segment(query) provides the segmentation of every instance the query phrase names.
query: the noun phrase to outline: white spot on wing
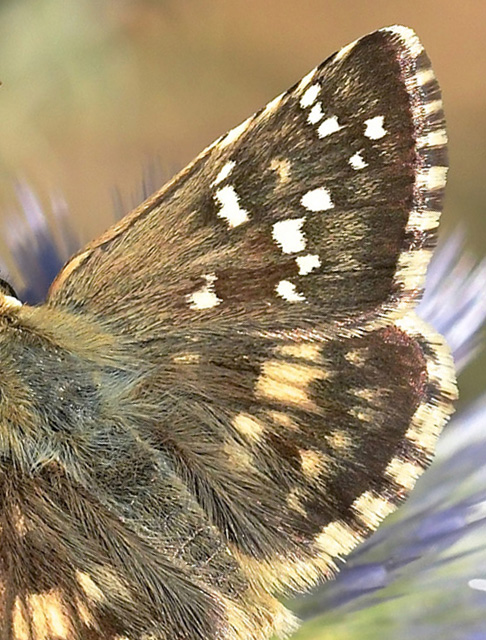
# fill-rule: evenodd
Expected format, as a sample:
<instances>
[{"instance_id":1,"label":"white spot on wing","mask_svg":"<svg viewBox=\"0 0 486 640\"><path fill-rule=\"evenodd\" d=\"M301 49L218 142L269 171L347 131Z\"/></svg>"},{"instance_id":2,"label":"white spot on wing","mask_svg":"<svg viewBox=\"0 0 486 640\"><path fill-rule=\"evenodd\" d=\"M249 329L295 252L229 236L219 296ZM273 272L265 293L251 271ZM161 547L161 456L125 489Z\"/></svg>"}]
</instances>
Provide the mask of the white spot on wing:
<instances>
[{"instance_id":1,"label":"white spot on wing","mask_svg":"<svg viewBox=\"0 0 486 640\"><path fill-rule=\"evenodd\" d=\"M226 220L231 228L233 228L249 220L249 216L248 212L240 206L238 196L235 190L232 186L226 186L217 190L215 194L215 198L221 206L217 214L220 217Z\"/></svg>"},{"instance_id":2,"label":"white spot on wing","mask_svg":"<svg viewBox=\"0 0 486 640\"><path fill-rule=\"evenodd\" d=\"M235 161L228 161L222 168L213 182L213 186L218 184L220 183L227 178L230 174L235 165Z\"/></svg>"},{"instance_id":3,"label":"white spot on wing","mask_svg":"<svg viewBox=\"0 0 486 640\"><path fill-rule=\"evenodd\" d=\"M339 123L337 116L333 116L328 118L320 124L317 131L320 138L322 138L332 134L338 131L343 128Z\"/></svg>"},{"instance_id":4,"label":"white spot on wing","mask_svg":"<svg viewBox=\"0 0 486 640\"><path fill-rule=\"evenodd\" d=\"M206 282L200 289L187 297L190 307L197 310L208 309L216 306L222 302L217 296L214 291L214 283L217 277L213 274L202 275Z\"/></svg>"},{"instance_id":5,"label":"white spot on wing","mask_svg":"<svg viewBox=\"0 0 486 640\"><path fill-rule=\"evenodd\" d=\"M305 91L300 100L300 104L302 108L306 108L311 106L315 101L320 90L320 85L316 83L312 85Z\"/></svg>"},{"instance_id":6,"label":"white spot on wing","mask_svg":"<svg viewBox=\"0 0 486 640\"><path fill-rule=\"evenodd\" d=\"M297 292L294 284L287 280L283 280L279 282L276 288L277 293L284 299L290 302L298 302L305 301L305 296Z\"/></svg>"},{"instance_id":7,"label":"white spot on wing","mask_svg":"<svg viewBox=\"0 0 486 640\"><path fill-rule=\"evenodd\" d=\"M277 243L281 246L283 253L294 253L305 250L306 240L301 227L305 221L304 217L295 219L290 219L278 222L274 224L272 234Z\"/></svg>"},{"instance_id":8,"label":"white spot on wing","mask_svg":"<svg viewBox=\"0 0 486 640\"><path fill-rule=\"evenodd\" d=\"M334 207L334 205L332 201L328 190L322 187L307 192L301 199L301 204L310 211L314 212L328 210Z\"/></svg>"},{"instance_id":9,"label":"white spot on wing","mask_svg":"<svg viewBox=\"0 0 486 640\"><path fill-rule=\"evenodd\" d=\"M368 162L367 164L362 157L360 152L356 152L349 160L349 163L353 169L358 170L362 169L368 166Z\"/></svg>"},{"instance_id":10,"label":"white spot on wing","mask_svg":"<svg viewBox=\"0 0 486 640\"><path fill-rule=\"evenodd\" d=\"M319 267L322 264L318 255L310 255L297 257L296 261L299 268L299 275L306 275L314 269Z\"/></svg>"},{"instance_id":11,"label":"white spot on wing","mask_svg":"<svg viewBox=\"0 0 486 640\"><path fill-rule=\"evenodd\" d=\"M312 124L316 124L318 121L322 119L323 115L324 115L322 110L321 103L316 103L312 108L309 113L308 118L308 122Z\"/></svg>"},{"instance_id":12,"label":"white spot on wing","mask_svg":"<svg viewBox=\"0 0 486 640\"><path fill-rule=\"evenodd\" d=\"M365 121L366 129L364 135L369 138L373 140L379 139L384 136L387 132L383 125L384 125L384 116L377 116L372 118Z\"/></svg>"}]
</instances>

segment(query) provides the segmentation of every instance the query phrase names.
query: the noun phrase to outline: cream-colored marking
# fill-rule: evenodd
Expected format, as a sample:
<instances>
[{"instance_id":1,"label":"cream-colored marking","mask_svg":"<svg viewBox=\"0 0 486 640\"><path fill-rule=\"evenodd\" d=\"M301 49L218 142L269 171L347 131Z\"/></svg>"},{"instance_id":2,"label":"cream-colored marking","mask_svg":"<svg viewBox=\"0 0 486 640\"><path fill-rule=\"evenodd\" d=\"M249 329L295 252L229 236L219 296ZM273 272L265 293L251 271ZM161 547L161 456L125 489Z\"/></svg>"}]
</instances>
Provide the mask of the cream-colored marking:
<instances>
[{"instance_id":1,"label":"cream-colored marking","mask_svg":"<svg viewBox=\"0 0 486 640\"><path fill-rule=\"evenodd\" d=\"M242 412L237 414L233 420L233 425L242 435L255 442L259 441L265 429L264 424L258 419L247 413Z\"/></svg>"},{"instance_id":2,"label":"cream-colored marking","mask_svg":"<svg viewBox=\"0 0 486 640\"><path fill-rule=\"evenodd\" d=\"M422 53L424 49L417 36L413 30L407 27L399 25L394 25L394 26L382 29L386 31L393 33L398 34L402 40L412 56L412 57L416 58Z\"/></svg>"},{"instance_id":3,"label":"cream-colored marking","mask_svg":"<svg viewBox=\"0 0 486 640\"><path fill-rule=\"evenodd\" d=\"M325 455L321 452L313 450L300 450L301 464L303 472L308 478L315 479L324 471L327 465L327 461Z\"/></svg>"},{"instance_id":4,"label":"cream-colored marking","mask_svg":"<svg viewBox=\"0 0 486 640\"><path fill-rule=\"evenodd\" d=\"M352 508L363 522L371 529L375 529L388 514L395 510L395 507L385 498L370 490L363 493L353 503Z\"/></svg>"},{"instance_id":5,"label":"cream-colored marking","mask_svg":"<svg viewBox=\"0 0 486 640\"><path fill-rule=\"evenodd\" d=\"M267 104L262 113L262 116L267 117L269 116L277 110L285 94L286 93L282 93L275 98L270 102Z\"/></svg>"},{"instance_id":6,"label":"cream-colored marking","mask_svg":"<svg viewBox=\"0 0 486 640\"><path fill-rule=\"evenodd\" d=\"M24 613L24 608L21 603L20 599L17 595L14 605L12 609L12 628L14 640L30 640L31 638L28 621Z\"/></svg>"},{"instance_id":7,"label":"cream-colored marking","mask_svg":"<svg viewBox=\"0 0 486 640\"><path fill-rule=\"evenodd\" d=\"M394 480L398 485L410 490L414 487L417 478L422 472L422 467L416 463L402 460L398 458L393 458L386 467L385 474Z\"/></svg>"},{"instance_id":8,"label":"cream-colored marking","mask_svg":"<svg viewBox=\"0 0 486 640\"><path fill-rule=\"evenodd\" d=\"M297 291L295 284L294 284L287 280L281 280L276 287L276 291L278 295L289 302L300 302L305 301L305 296Z\"/></svg>"},{"instance_id":9,"label":"cream-colored marking","mask_svg":"<svg viewBox=\"0 0 486 640\"><path fill-rule=\"evenodd\" d=\"M404 285L406 289L411 291L421 289L423 285L425 278L426 269L431 257L432 253L430 249L421 249L415 251L405 252L400 255L397 264L396 280Z\"/></svg>"},{"instance_id":10,"label":"cream-colored marking","mask_svg":"<svg viewBox=\"0 0 486 640\"><path fill-rule=\"evenodd\" d=\"M304 516L307 516L307 513L303 505L302 505L300 493L298 489L294 489L289 492L286 500L288 507Z\"/></svg>"},{"instance_id":11,"label":"cream-colored marking","mask_svg":"<svg viewBox=\"0 0 486 640\"><path fill-rule=\"evenodd\" d=\"M323 121L318 127L317 131L319 138L323 138L328 136L338 131L344 127L339 124L337 116L332 116Z\"/></svg>"},{"instance_id":12,"label":"cream-colored marking","mask_svg":"<svg viewBox=\"0 0 486 640\"><path fill-rule=\"evenodd\" d=\"M289 181L290 175L291 165L290 161L286 158L273 158L270 164L270 170L275 171L278 176L279 182L283 184Z\"/></svg>"},{"instance_id":13,"label":"cream-colored marking","mask_svg":"<svg viewBox=\"0 0 486 640\"><path fill-rule=\"evenodd\" d=\"M349 163L353 169L358 170L360 170L368 166L368 163L365 162L360 152L357 152L349 159Z\"/></svg>"},{"instance_id":14,"label":"cream-colored marking","mask_svg":"<svg viewBox=\"0 0 486 640\"><path fill-rule=\"evenodd\" d=\"M328 189L323 187L311 190L302 196L301 203L308 211L316 212L328 210L334 207L334 205L330 196Z\"/></svg>"},{"instance_id":15,"label":"cream-colored marking","mask_svg":"<svg viewBox=\"0 0 486 640\"><path fill-rule=\"evenodd\" d=\"M244 132L248 127L252 121L252 116L242 123L228 132L221 140L218 144L218 148L224 148L231 143L236 141Z\"/></svg>"},{"instance_id":16,"label":"cream-colored marking","mask_svg":"<svg viewBox=\"0 0 486 640\"><path fill-rule=\"evenodd\" d=\"M336 54L334 60L337 61L342 59L349 54L356 45L358 41L357 39L349 44L341 48Z\"/></svg>"},{"instance_id":17,"label":"cream-colored marking","mask_svg":"<svg viewBox=\"0 0 486 640\"><path fill-rule=\"evenodd\" d=\"M13 505L12 510L11 517L11 521L18 535L22 537L26 535L27 531L28 531L26 521L24 516L18 505Z\"/></svg>"},{"instance_id":18,"label":"cream-colored marking","mask_svg":"<svg viewBox=\"0 0 486 640\"><path fill-rule=\"evenodd\" d=\"M299 426L292 419L288 414L282 412L276 411L269 411L268 415L271 420L280 425L293 431L299 431Z\"/></svg>"},{"instance_id":19,"label":"cream-colored marking","mask_svg":"<svg viewBox=\"0 0 486 640\"><path fill-rule=\"evenodd\" d=\"M18 308L23 306L21 301L14 297L9 295L3 294L0 293L0 305L7 309L18 309Z\"/></svg>"},{"instance_id":20,"label":"cream-colored marking","mask_svg":"<svg viewBox=\"0 0 486 640\"><path fill-rule=\"evenodd\" d=\"M441 110L443 108L443 104L442 100L438 99L430 102L424 105L423 104L423 109L426 116L429 116L434 114Z\"/></svg>"},{"instance_id":21,"label":"cream-colored marking","mask_svg":"<svg viewBox=\"0 0 486 640\"><path fill-rule=\"evenodd\" d=\"M91 601L96 602L102 602L106 599L101 589L97 586L93 580L87 573L76 570L76 579L78 583L86 595Z\"/></svg>"},{"instance_id":22,"label":"cream-colored marking","mask_svg":"<svg viewBox=\"0 0 486 640\"><path fill-rule=\"evenodd\" d=\"M280 401L287 404L296 405L303 409L315 409L315 404L308 395L309 385L315 380L327 378L327 372L321 368L301 364L270 360L263 364L262 371L257 381L255 391L257 396Z\"/></svg>"},{"instance_id":23,"label":"cream-colored marking","mask_svg":"<svg viewBox=\"0 0 486 640\"><path fill-rule=\"evenodd\" d=\"M201 358L200 354L192 353L187 352L173 356L172 359L173 362L179 364L198 364Z\"/></svg>"},{"instance_id":24,"label":"cream-colored marking","mask_svg":"<svg viewBox=\"0 0 486 640\"><path fill-rule=\"evenodd\" d=\"M224 219L228 222L230 228L233 228L248 221L249 219L249 213L240 206L238 194L237 194L233 186L226 186L217 190L215 194L215 199L220 203L221 207L217 213L218 216Z\"/></svg>"},{"instance_id":25,"label":"cream-colored marking","mask_svg":"<svg viewBox=\"0 0 486 640\"><path fill-rule=\"evenodd\" d=\"M307 275L313 270L321 266L321 262L318 255L312 255L308 255L302 256L296 258L296 261L299 268L299 275Z\"/></svg>"},{"instance_id":26,"label":"cream-colored marking","mask_svg":"<svg viewBox=\"0 0 486 640\"><path fill-rule=\"evenodd\" d=\"M284 254L285 253L296 253L304 250L306 245L306 240L302 228L305 221L305 217L284 220L278 222L273 225L272 235L274 239L280 246Z\"/></svg>"},{"instance_id":27,"label":"cream-colored marking","mask_svg":"<svg viewBox=\"0 0 486 640\"><path fill-rule=\"evenodd\" d=\"M292 344L288 344L281 346L276 349L276 353L286 356L302 359L313 362L321 362L321 350L322 346L318 343L308 343Z\"/></svg>"},{"instance_id":28,"label":"cream-colored marking","mask_svg":"<svg viewBox=\"0 0 486 640\"><path fill-rule=\"evenodd\" d=\"M428 453L433 453L441 430L441 426L443 419L442 413L439 407L423 402L417 409L413 415L410 425L405 434L406 438L423 449Z\"/></svg>"},{"instance_id":29,"label":"cream-colored marking","mask_svg":"<svg viewBox=\"0 0 486 640\"><path fill-rule=\"evenodd\" d=\"M356 408L354 407L348 410L348 414L354 417L362 422L369 423L375 422L376 418L376 414L371 408L367 407L362 407Z\"/></svg>"},{"instance_id":30,"label":"cream-colored marking","mask_svg":"<svg viewBox=\"0 0 486 640\"><path fill-rule=\"evenodd\" d=\"M410 214L406 229L428 231L437 228L441 213L438 211L417 211L413 210Z\"/></svg>"},{"instance_id":31,"label":"cream-colored marking","mask_svg":"<svg viewBox=\"0 0 486 640\"><path fill-rule=\"evenodd\" d=\"M266 560L256 559L242 553L231 544L231 553L236 557L240 565L245 567L245 575L250 576L251 582L258 589L257 594L269 593L269 590L281 592L285 590L284 587L295 589L309 588L320 578L324 576L331 577L334 573L336 566L332 558L322 550L322 554L315 554L311 560L305 552L300 556L295 553L284 556L275 556ZM241 638L262 638L262 625L258 627L256 633L250 636L247 625L242 627ZM281 633L277 633L278 637L284 637L289 631L288 627L280 628ZM269 610L273 612L275 600L272 596L272 604ZM262 611L263 605L259 604L257 610ZM269 637L269 633L264 633L264 638ZM262 602L259 596L258 603ZM273 638L275 634L270 634Z\"/></svg>"},{"instance_id":32,"label":"cream-colored marking","mask_svg":"<svg viewBox=\"0 0 486 640\"><path fill-rule=\"evenodd\" d=\"M325 436L325 440L331 448L341 453L348 451L352 446L352 438L344 431L339 430L335 430Z\"/></svg>"},{"instance_id":33,"label":"cream-colored marking","mask_svg":"<svg viewBox=\"0 0 486 640\"><path fill-rule=\"evenodd\" d=\"M318 95L321 88L319 84L315 83L305 90L300 100L300 107L305 108L310 107L315 101Z\"/></svg>"},{"instance_id":34,"label":"cream-colored marking","mask_svg":"<svg viewBox=\"0 0 486 640\"><path fill-rule=\"evenodd\" d=\"M187 296L187 299L192 309L199 310L212 308L223 302L220 298L219 299L214 291L214 283L217 279L214 274L207 274L202 276L206 282L200 289Z\"/></svg>"},{"instance_id":35,"label":"cream-colored marking","mask_svg":"<svg viewBox=\"0 0 486 640\"><path fill-rule=\"evenodd\" d=\"M224 180L228 177L235 166L235 162L233 161L228 161L222 168L216 177L212 184L214 186L218 184Z\"/></svg>"},{"instance_id":36,"label":"cream-colored marking","mask_svg":"<svg viewBox=\"0 0 486 640\"><path fill-rule=\"evenodd\" d=\"M369 358L369 351L367 347L362 348L357 348L349 350L344 356L347 361L354 365L359 366L364 366Z\"/></svg>"},{"instance_id":37,"label":"cream-colored marking","mask_svg":"<svg viewBox=\"0 0 486 640\"><path fill-rule=\"evenodd\" d=\"M344 556L352 550L361 539L361 536L356 532L347 524L343 522L335 521L327 525L317 537L316 542L320 549L326 554L332 557Z\"/></svg>"},{"instance_id":38,"label":"cream-colored marking","mask_svg":"<svg viewBox=\"0 0 486 640\"><path fill-rule=\"evenodd\" d=\"M353 395L370 403L375 401L378 399L380 391L377 389L373 390L373 389L362 388L360 389L355 389L352 391Z\"/></svg>"},{"instance_id":39,"label":"cream-colored marking","mask_svg":"<svg viewBox=\"0 0 486 640\"><path fill-rule=\"evenodd\" d=\"M307 74L302 79L297 87L297 92L302 92L309 85L313 78L316 72L316 68L314 68Z\"/></svg>"},{"instance_id":40,"label":"cream-colored marking","mask_svg":"<svg viewBox=\"0 0 486 640\"><path fill-rule=\"evenodd\" d=\"M59 592L55 591L49 591L51 592L31 595L27 598L28 608L31 612L33 632L33 637L37 640L68 640L72 629L69 622L69 618L65 609L61 598Z\"/></svg>"},{"instance_id":41,"label":"cream-colored marking","mask_svg":"<svg viewBox=\"0 0 486 640\"><path fill-rule=\"evenodd\" d=\"M425 324L413 311L396 320L394 323L397 327L411 336L421 335L421 324Z\"/></svg>"},{"instance_id":42,"label":"cream-colored marking","mask_svg":"<svg viewBox=\"0 0 486 640\"><path fill-rule=\"evenodd\" d=\"M444 146L447 144L447 132L443 129L439 129L439 130L431 132L417 139L417 146L419 149L426 148Z\"/></svg>"},{"instance_id":43,"label":"cream-colored marking","mask_svg":"<svg viewBox=\"0 0 486 640\"><path fill-rule=\"evenodd\" d=\"M315 124L321 120L324 114L323 113L321 103L316 103L311 109L308 116L308 122L311 124Z\"/></svg>"},{"instance_id":44,"label":"cream-colored marking","mask_svg":"<svg viewBox=\"0 0 486 640\"><path fill-rule=\"evenodd\" d=\"M424 188L428 190L435 190L445 188L448 168L443 166L434 166L429 168L420 170L417 175L416 180L416 186L419 188Z\"/></svg>"},{"instance_id":45,"label":"cream-colored marking","mask_svg":"<svg viewBox=\"0 0 486 640\"><path fill-rule=\"evenodd\" d=\"M372 118L364 121L366 128L364 134L367 137L373 140L379 139L386 135L387 131L384 127L384 116L377 116Z\"/></svg>"},{"instance_id":46,"label":"cream-colored marking","mask_svg":"<svg viewBox=\"0 0 486 640\"><path fill-rule=\"evenodd\" d=\"M82 622L87 626L93 626L94 622L94 619L91 613L86 606L80 599L76 597L75 600L75 605L79 616Z\"/></svg>"},{"instance_id":47,"label":"cream-colored marking","mask_svg":"<svg viewBox=\"0 0 486 640\"><path fill-rule=\"evenodd\" d=\"M439 383L442 379L444 374L443 367L443 363L438 360L433 359L429 357L426 363L428 377L430 382Z\"/></svg>"},{"instance_id":48,"label":"cream-colored marking","mask_svg":"<svg viewBox=\"0 0 486 640\"><path fill-rule=\"evenodd\" d=\"M423 86L435 80L435 75L431 68L424 70L418 71L415 77L418 86Z\"/></svg>"}]
</instances>

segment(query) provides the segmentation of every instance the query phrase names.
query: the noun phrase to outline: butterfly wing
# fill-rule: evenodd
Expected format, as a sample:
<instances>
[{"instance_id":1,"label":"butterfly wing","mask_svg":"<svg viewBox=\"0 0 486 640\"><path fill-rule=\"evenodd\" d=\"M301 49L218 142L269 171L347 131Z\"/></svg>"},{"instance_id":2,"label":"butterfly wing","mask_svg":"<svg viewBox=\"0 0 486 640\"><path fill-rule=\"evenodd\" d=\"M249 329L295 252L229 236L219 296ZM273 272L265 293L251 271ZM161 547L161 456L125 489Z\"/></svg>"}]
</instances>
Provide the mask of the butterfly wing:
<instances>
[{"instance_id":1,"label":"butterfly wing","mask_svg":"<svg viewBox=\"0 0 486 640\"><path fill-rule=\"evenodd\" d=\"M39 487L46 488L34 510L17 477L14 492L26 531L37 531L38 553L30 557L29 572L20 572L8 602L15 639L60 638L265 638L292 623L273 596L291 587L301 588L335 571L336 562L374 529L411 488L432 454L434 441L450 412L455 392L452 363L442 339L417 319L412 310L434 242L445 178L445 136L439 90L420 42L409 29L395 27L372 33L334 55L285 94L211 146L165 188L67 264L54 283L45 309L22 311L56 343L65 378L77 380L66 364L73 353L86 363L94 425L77 409L71 421L83 424L83 447L71 437L65 449L56 449L55 478L50 464L44 464ZM48 506L61 521L52 566L70 568L55 584L40 584L52 513L36 514ZM22 557L18 535L11 533L9 557ZM75 337L46 325L49 318L64 322ZM66 622L64 636L51 630L59 616ZM45 600L31 600L33 590ZM73 398L81 391L73 381Z\"/></svg>"},{"instance_id":2,"label":"butterfly wing","mask_svg":"<svg viewBox=\"0 0 486 640\"><path fill-rule=\"evenodd\" d=\"M329 58L286 93L214 143L168 185L77 256L62 270L51 290L49 303L89 311L126 327L132 316L138 331L155 332L154 324L163 331L174 326L200 326L249 321L274 328L317 323L328 326L333 336L337 322L362 324L380 317L402 314L419 293L435 237L446 172L445 131L439 90L425 53L414 33L401 27L375 32Z\"/></svg>"}]
</instances>

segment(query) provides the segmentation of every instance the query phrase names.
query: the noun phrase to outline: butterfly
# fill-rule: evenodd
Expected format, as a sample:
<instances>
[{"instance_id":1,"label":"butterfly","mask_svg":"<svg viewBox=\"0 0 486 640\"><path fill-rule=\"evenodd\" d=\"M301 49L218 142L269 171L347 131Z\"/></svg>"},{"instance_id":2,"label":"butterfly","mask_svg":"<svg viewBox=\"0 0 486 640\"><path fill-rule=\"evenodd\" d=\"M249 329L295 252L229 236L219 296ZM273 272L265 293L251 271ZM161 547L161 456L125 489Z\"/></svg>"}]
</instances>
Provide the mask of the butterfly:
<instances>
[{"instance_id":1,"label":"butterfly","mask_svg":"<svg viewBox=\"0 0 486 640\"><path fill-rule=\"evenodd\" d=\"M333 576L341 560L402 502L432 457L436 438L451 412L456 394L453 364L445 341L414 314L435 241L446 176L446 138L440 90L420 41L411 29L394 25L365 36L336 53L253 116L217 140L162 189L74 257L62 269L41 306L22 304L5 282L0 297L0 638L9 640L261 640L291 631L296 622L277 597Z\"/></svg>"}]
</instances>

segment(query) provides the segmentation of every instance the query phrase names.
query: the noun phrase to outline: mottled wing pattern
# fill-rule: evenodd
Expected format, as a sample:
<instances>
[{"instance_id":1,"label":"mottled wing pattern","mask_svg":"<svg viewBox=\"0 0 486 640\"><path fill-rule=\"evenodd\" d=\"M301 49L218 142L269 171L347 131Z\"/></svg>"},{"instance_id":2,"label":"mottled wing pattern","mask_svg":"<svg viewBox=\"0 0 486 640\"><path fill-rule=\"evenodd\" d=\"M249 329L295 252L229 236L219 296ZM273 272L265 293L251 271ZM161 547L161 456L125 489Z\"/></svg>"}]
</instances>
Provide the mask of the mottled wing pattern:
<instances>
[{"instance_id":1,"label":"mottled wing pattern","mask_svg":"<svg viewBox=\"0 0 486 640\"><path fill-rule=\"evenodd\" d=\"M377 31L329 58L295 86L213 144L167 186L75 258L60 274L50 293L51 303L122 318L133 312L140 331L151 331L155 320L166 328L183 323L188 327L249 320L277 328L317 322L330 325L340 321L365 323L380 316L400 314L417 297L434 242L446 172L446 137L439 89L426 55L416 36L404 28ZM142 318L137 312L141 303L144 309Z\"/></svg>"},{"instance_id":2,"label":"mottled wing pattern","mask_svg":"<svg viewBox=\"0 0 486 640\"><path fill-rule=\"evenodd\" d=\"M420 42L409 29L394 27L373 33L335 54L290 90L208 148L171 183L69 263L54 282L45 311L82 327L76 337L57 336L56 363L72 380L73 425L79 420L77 370L69 345L76 344L92 386L82 390L94 415L84 417L82 432L39 469L34 486L16 471L4 478L3 494L15 497L2 522L3 636L11 640L67 640L264 639L291 628L292 618L274 597L290 589L306 587L335 572L338 562L406 496L433 453L434 441L451 411L455 392L453 367L445 342L412 313L435 239L446 169L444 124L439 90ZM27 557L23 571L11 559Z\"/></svg>"}]
</instances>

